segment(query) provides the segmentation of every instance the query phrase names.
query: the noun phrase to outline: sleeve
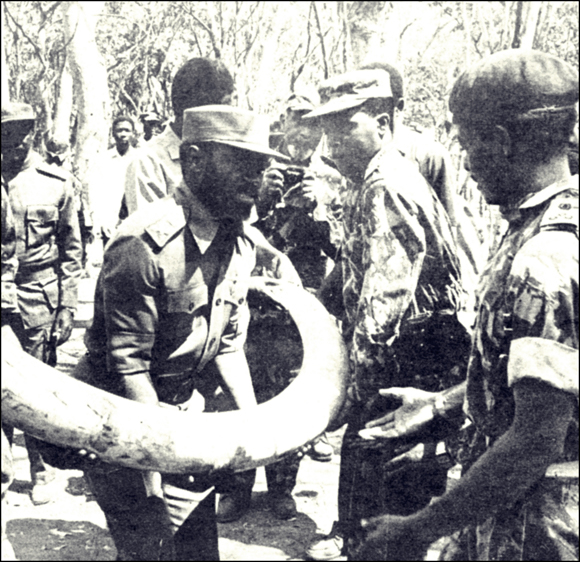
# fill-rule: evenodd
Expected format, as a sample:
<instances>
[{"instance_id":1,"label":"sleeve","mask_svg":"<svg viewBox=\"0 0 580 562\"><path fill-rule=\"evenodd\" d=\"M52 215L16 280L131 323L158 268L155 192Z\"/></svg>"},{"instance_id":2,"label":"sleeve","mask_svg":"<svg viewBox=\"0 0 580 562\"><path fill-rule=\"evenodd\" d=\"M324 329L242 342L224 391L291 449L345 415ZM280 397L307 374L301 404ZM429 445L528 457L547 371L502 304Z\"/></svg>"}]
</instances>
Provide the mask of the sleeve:
<instances>
[{"instance_id":1,"label":"sleeve","mask_svg":"<svg viewBox=\"0 0 580 562\"><path fill-rule=\"evenodd\" d=\"M243 350L250 318L250 312L246 299L244 304L236 307L227 324L222 335L220 344L217 355L222 355Z\"/></svg>"},{"instance_id":2,"label":"sleeve","mask_svg":"<svg viewBox=\"0 0 580 562\"><path fill-rule=\"evenodd\" d=\"M18 262L15 251L16 249L16 234L14 221L7 191L3 180L2 182L1 221L2 250L1 259L1 283L2 305L2 312L18 312L15 278Z\"/></svg>"},{"instance_id":3,"label":"sleeve","mask_svg":"<svg viewBox=\"0 0 580 562\"><path fill-rule=\"evenodd\" d=\"M112 241L105 252L103 267L103 305L107 338L107 364L110 372L120 375L130 375L149 371L156 330L158 323L158 308L156 300L159 273L155 258L149 247L139 237L118 235Z\"/></svg>"},{"instance_id":4,"label":"sleeve","mask_svg":"<svg viewBox=\"0 0 580 562\"><path fill-rule=\"evenodd\" d=\"M354 327L353 352L356 366L368 363L368 358L378 354L368 352L367 346L377 346L384 347L390 344L398 333L401 321L406 311L412 303L425 255L425 234L414 213L412 206L405 204L398 193L392 192L381 182L377 182L363 196L363 216L367 218L362 233L362 246L364 275Z\"/></svg>"},{"instance_id":5,"label":"sleeve","mask_svg":"<svg viewBox=\"0 0 580 562\"><path fill-rule=\"evenodd\" d=\"M139 154L134 157L127 167L125 178L125 201L128 214L130 215L140 208L146 203L161 199L167 195L167 185L159 159L145 149L142 149Z\"/></svg>"},{"instance_id":6,"label":"sleeve","mask_svg":"<svg viewBox=\"0 0 580 562\"><path fill-rule=\"evenodd\" d=\"M59 220L57 234L57 243L59 254L59 284L60 306L76 310L78 298L78 288L82 267L82 248L77 209L75 202L75 195L71 180L66 180L64 187L64 193L59 213Z\"/></svg>"},{"instance_id":7,"label":"sleeve","mask_svg":"<svg viewBox=\"0 0 580 562\"><path fill-rule=\"evenodd\" d=\"M574 234L562 231L551 231L538 234L525 244L515 257L508 282L508 304L512 311L513 333L509 351L508 370L508 382L510 386L525 377L541 380L556 388L578 395L579 374L578 363L578 327L579 323L578 308L578 243Z\"/></svg>"}]
</instances>

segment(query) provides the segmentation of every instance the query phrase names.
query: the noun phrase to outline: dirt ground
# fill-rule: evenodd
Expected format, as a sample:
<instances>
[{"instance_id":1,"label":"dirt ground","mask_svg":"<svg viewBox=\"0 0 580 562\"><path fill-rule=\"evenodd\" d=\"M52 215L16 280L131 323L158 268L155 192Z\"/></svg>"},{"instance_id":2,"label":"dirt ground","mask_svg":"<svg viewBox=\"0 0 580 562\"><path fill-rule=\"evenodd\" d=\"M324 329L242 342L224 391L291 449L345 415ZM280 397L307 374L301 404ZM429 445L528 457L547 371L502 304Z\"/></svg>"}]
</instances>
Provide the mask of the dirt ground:
<instances>
[{"instance_id":1,"label":"dirt ground","mask_svg":"<svg viewBox=\"0 0 580 562\"><path fill-rule=\"evenodd\" d=\"M104 516L89 492L80 471L59 471L57 486L58 490L56 502L35 507L28 496L31 487L23 435L17 431L13 451L15 459L16 477L7 495L7 533L19 560L116 560L116 549L107 530ZM316 536L328 532L337 514L337 493L339 466L339 458L336 454L330 463L318 463L306 456L302 461L294 494L299 513L295 521L279 522L269 510L266 500L266 484L264 470L259 468L252 499L252 509L240 521L219 526L221 560L304 560L304 550ZM84 352L83 337L85 329L92 315L92 304L95 280L95 271L90 278L81 280L80 303L72 338L58 350L59 368L65 370L70 369ZM332 443L338 453L342 432L332 435ZM428 559L435 560L439 549L435 547L429 552Z\"/></svg>"}]
</instances>

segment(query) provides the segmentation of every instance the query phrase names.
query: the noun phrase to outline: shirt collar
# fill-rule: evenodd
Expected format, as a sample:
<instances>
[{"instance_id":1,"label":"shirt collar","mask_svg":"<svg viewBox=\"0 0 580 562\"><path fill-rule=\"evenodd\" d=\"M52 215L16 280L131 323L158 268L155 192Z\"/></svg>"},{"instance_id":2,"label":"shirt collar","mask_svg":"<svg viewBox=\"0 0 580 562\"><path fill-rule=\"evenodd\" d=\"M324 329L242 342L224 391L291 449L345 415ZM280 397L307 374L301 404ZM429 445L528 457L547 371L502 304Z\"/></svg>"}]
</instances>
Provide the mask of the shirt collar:
<instances>
[{"instance_id":1,"label":"shirt collar","mask_svg":"<svg viewBox=\"0 0 580 562\"><path fill-rule=\"evenodd\" d=\"M571 188L578 189L578 176L576 175L558 181L536 192L528 194L513 206L500 207L500 211L504 218L510 222L518 219L521 215L521 210L528 209L539 206L561 192Z\"/></svg>"},{"instance_id":2,"label":"shirt collar","mask_svg":"<svg viewBox=\"0 0 580 562\"><path fill-rule=\"evenodd\" d=\"M176 188L175 197L176 203L184 208L188 227L198 246L201 254L205 253L215 238L220 224L203 205L183 182Z\"/></svg>"},{"instance_id":3,"label":"shirt collar","mask_svg":"<svg viewBox=\"0 0 580 562\"><path fill-rule=\"evenodd\" d=\"M396 150L393 142L389 142L384 144L374 157L372 158L367 167L364 176L365 181L369 178L372 173L379 169L379 165L383 158L392 151Z\"/></svg>"}]
</instances>

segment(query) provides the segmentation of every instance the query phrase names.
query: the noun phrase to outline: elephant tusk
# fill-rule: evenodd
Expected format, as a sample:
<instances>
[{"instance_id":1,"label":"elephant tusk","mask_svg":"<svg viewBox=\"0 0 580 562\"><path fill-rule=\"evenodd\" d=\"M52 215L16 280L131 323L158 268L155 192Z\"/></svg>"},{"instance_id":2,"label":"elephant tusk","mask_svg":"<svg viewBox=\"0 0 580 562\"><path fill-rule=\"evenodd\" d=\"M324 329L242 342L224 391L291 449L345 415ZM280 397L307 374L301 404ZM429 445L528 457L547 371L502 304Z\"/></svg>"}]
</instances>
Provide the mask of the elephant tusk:
<instances>
[{"instance_id":1,"label":"elephant tusk","mask_svg":"<svg viewBox=\"0 0 580 562\"><path fill-rule=\"evenodd\" d=\"M268 464L298 449L322 433L337 416L345 400L348 369L346 349L333 319L315 297L302 289L288 284L270 283L261 278L252 278L253 289L264 293L288 310L299 331L303 347L303 363L298 376L283 392L271 400L254 408L220 413L194 413L156 407L131 401L100 390L57 371L24 353L14 337L2 330L2 419L24 431L39 438L58 445L86 450L97 454L105 462L136 468L171 473L208 474L218 470L240 471Z\"/></svg>"}]
</instances>

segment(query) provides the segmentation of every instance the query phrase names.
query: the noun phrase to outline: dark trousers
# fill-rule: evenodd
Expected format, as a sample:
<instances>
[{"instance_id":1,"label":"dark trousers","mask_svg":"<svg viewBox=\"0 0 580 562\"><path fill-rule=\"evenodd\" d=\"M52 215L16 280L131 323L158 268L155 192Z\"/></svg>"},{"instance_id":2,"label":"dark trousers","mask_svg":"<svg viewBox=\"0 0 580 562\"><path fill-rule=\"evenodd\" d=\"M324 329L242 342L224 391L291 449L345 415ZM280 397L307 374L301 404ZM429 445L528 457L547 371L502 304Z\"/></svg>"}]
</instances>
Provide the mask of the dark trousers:
<instances>
[{"instance_id":1,"label":"dark trousers","mask_svg":"<svg viewBox=\"0 0 580 562\"><path fill-rule=\"evenodd\" d=\"M143 505L146 499L146 494L141 471L127 468L106 467L85 471L85 476L100 507L105 514L110 532L117 548L119 560L152 560L153 553L147 548L151 526L144 525ZM196 479L191 483L186 475L174 475L164 474L162 477L164 494L172 527L176 560L202 561L219 560L217 525L215 515L215 492L207 484Z\"/></svg>"},{"instance_id":2,"label":"dark trousers","mask_svg":"<svg viewBox=\"0 0 580 562\"><path fill-rule=\"evenodd\" d=\"M342 445L338 496L339 532L345 539L349 559L354 560L352 553L359 545L359 526L361 519L386 514L406 516L416 512L429 504L432 497L444 493L446 484L447 466L440 464L436 459L434 445L431 453L425 460L418 462L409 462L393 466L390 462L398 453L393 445L388 442L380 448L368 448L368 442L358 436L358 432L369 419L377 418L376 414L369 415L362 406L353 408Z\"/></svg>"}]
</instances>

